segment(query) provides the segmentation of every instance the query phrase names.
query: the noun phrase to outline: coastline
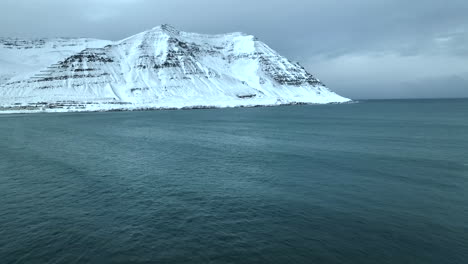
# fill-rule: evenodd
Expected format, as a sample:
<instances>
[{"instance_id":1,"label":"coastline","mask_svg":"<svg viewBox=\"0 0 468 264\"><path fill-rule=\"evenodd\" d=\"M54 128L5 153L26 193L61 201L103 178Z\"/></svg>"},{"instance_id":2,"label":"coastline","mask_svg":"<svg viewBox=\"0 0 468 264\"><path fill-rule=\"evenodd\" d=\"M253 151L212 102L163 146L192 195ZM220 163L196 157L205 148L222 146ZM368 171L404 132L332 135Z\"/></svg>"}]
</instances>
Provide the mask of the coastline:
<instances>
[{"instance_id":1,"label":"coastline","mask_svg":"<svg viewBox=\"0 0 468 264\"><path fill-rule=\"evenodd\" d=\"M142 106L130 104L121 104L126 105L130 107L102 107L103 104L89 104L90 108L85 107L81 108L71 107L66 109L57 107L36 109L22 109L3 110L6 108L13 108L16 106L0 106L0 115L17 114L27 114L50 113L76 113L99 112L118 112L147 111L170 110L190 110L213 109L238 108L247 108L270 107L288 106L297 105L321 105L344 104L348 104L359 103L359 101L348 99L347 101L339 102L317 103L298 102L294 102L271 104L263 104L227 105L223 106L217 105L199 105L175 107L167 106ZM19 108L23 106L18 106Z\"/></svg>"}]
</instances>

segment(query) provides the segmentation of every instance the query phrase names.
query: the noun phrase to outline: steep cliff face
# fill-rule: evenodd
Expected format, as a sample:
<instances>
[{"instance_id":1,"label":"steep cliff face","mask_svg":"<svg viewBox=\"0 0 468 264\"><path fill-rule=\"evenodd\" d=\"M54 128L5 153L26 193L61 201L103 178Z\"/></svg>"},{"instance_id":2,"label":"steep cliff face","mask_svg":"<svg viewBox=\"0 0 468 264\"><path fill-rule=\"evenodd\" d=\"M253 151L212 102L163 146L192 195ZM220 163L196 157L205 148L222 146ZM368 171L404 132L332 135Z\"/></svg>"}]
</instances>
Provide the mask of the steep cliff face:
<instances>
[{"instance_id":1,"label":"steep cliff face","mask_svg":"<svg viewBox=\"0 0 468 264\"><path fill-rule=\"evenodd\" d=\"M320 81L310 74L301 66L286 59L252 36L239 33L219 35L209 35L181 32L170 26L164 25L117 42L84 39L72 40L29 41L11 40L0 41L0 59L3 64L16 65L8 71L0 72L0 104L5 109L16 110L52 109L53 111L158 108L208 107L221 107L286 104L293 103L325 103L350 101L326 89ZM25 58L36 63L23 63ZM28 68L25 64L34 65Z\"/></svg>"}]
</instances>

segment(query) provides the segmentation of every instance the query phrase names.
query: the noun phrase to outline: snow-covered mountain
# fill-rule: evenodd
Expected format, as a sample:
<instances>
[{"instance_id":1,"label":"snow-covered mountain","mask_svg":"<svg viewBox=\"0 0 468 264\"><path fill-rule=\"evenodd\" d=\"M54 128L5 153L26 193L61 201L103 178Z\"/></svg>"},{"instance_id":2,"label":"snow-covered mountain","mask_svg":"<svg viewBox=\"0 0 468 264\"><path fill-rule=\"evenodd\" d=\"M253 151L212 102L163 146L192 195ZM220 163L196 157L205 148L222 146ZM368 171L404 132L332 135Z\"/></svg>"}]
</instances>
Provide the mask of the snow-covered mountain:
<instances>
[{"instance_id":1,"label":"snow-covered mountain","mask_svg":"<svg viewBox=\"0 0 468 264\"><path fill-rule=\"evenodd\" d=\"M0 111L87 111L121 109L129 109L211 107L224 107L289 104L300 103L322 103L345 102L350 100L334 93L297 63L293 63L250 35L235 33L219 35L209 35L181 32L170 26L163 25L117 42L89 39L46 39L34 40L0 39Z\"/></svg>"}]
</instances>

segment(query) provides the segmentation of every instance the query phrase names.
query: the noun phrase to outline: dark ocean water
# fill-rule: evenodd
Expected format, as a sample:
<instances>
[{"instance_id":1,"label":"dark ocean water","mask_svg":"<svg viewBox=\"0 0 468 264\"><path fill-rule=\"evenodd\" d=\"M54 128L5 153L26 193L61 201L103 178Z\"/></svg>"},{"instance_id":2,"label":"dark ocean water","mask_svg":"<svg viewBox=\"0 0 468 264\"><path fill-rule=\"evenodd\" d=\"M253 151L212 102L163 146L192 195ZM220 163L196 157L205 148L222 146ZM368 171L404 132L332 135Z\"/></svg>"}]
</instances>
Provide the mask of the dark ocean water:
<instances>
[{"instance_id":1,"label":"dark ocean water","mask_svg":"<svg viewBox=\"0 0 468 264\"><path fill-rule=\"evenodd\" d=\"M0 263L372 263L468 263L468 100L409 100L405 101L368 101L357 104L314 106L289 106L268 108L96 113L42 114L0 116Z\"/></svg>"}]
</instances>

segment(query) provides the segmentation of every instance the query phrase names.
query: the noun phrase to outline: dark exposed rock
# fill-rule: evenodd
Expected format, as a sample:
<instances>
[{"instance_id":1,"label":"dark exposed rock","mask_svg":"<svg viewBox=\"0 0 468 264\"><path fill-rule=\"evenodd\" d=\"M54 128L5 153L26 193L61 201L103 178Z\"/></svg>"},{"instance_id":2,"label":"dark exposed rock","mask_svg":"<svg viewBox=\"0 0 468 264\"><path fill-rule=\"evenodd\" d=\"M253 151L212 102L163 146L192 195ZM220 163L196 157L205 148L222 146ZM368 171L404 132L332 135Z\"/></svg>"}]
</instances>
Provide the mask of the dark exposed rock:
<instances>
[{"instance_id":1,"label":"dark exposed rock","mask_svg":"<svg viewBox=\"0 0 468 264\"><path fill-rule=\"evenodd\" d=\"M249 95L237 95L238 98L242 99L246 99L253 98L257 96L256 94L253 94Z\"/></svg>"},{"instance_id":2,"label":"dark exposed rock","mask_svg":"<svg viewBox=\"0 0 468 264\"><path fill-rule=\"evenodd\" d=\"M56 76L46 77L38 80L32 81L35 82L47 82L59 80L75 79L82 78L94 78L111 75L108 73L102 73L98 75L87 74L85 75L66 75Z\"/></svg>"}]
</instances>

